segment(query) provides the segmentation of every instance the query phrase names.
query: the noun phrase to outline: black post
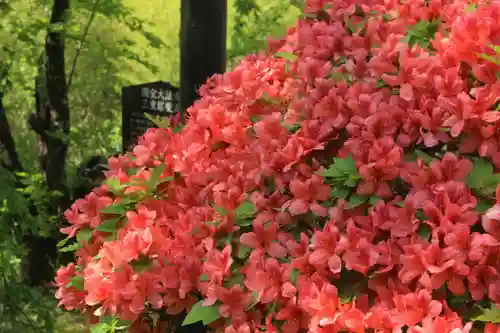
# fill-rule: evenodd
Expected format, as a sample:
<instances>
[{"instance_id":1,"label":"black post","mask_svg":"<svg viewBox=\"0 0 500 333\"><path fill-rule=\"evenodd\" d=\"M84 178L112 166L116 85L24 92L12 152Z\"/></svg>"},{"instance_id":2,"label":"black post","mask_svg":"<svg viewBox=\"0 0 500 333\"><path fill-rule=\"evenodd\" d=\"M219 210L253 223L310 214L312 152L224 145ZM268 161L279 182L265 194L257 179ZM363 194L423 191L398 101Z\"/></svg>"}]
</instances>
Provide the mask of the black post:
<instances>
[{"instance_id":1,"label":"black post","mask_svg":"<svg viewBox=\"0 0 500 333\"><path fill-rule=\"evenodd\" d=\"M180 109L183 114L198 98L198 89L208 78L217 73L223 73L226 68L226 42L227 10L227 0L181 0L181 15L180 72L181 76L180 91Z\"/></svg>"}]
</instances>

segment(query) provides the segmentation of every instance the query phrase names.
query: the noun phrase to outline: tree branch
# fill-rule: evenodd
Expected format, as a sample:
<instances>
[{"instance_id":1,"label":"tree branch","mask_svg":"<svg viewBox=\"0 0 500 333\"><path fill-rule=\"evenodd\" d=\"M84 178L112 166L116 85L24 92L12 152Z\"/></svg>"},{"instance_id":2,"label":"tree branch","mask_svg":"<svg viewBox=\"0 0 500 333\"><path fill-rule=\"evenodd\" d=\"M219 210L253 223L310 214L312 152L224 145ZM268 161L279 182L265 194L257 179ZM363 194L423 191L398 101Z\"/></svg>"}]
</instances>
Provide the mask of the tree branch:
<instances>
[{"instance_id":1,"label":"tree branch","mask_svg":"<svg viewBox=\"0 0 500 333\"><path fill-rule=\"evenodd\" d=\"M95 0L94 6L93 6L90 18L86 26L83 34L77 49L76 54L73 60L72 65L72 66L68 79L67 92L71 87L72 83L72 79L74 75L76 68L77 61L79 57L89 31L93 21L94 21L100 1L101 0Z\"/></svg>"}]
</instances>

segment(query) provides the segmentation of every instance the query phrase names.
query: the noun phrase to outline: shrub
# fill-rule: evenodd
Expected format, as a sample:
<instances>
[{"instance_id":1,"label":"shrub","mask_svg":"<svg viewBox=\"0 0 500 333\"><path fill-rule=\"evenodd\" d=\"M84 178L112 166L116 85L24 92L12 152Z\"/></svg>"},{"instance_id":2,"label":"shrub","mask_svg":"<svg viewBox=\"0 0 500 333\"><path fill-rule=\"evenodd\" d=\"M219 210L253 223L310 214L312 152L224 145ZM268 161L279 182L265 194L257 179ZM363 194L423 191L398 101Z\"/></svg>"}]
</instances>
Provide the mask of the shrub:
<instances>
[{"instance_id":1,"label":"shrub","mask_svg":"<svg viewBox=\"0 0 500 333\"><path fill-rule=\"evenodd\" d=\"M213 77L201 89L202 98L188 110L190 118L180 132L169 128L149 129L131 154L110 159L107 182L73 205L65 214L70 226L61 230L78 241L65 249L77 249L77 262L59 270L56 280L61 305L102 319L111 315L110 327L120 320L132 322L132 331L160 325L165 315L188 311L186 322L203 320L204 324L227 333L272 332L401 332L418 333L499 332L500 303L500 173L500 112L496 111L500 93L496 47L500 39L500 2L472 3L454 0L356 1L309 0L302 18L283 40L269 42L268 53L248 56L231 72Z\"/></svg>"}]
</instances>

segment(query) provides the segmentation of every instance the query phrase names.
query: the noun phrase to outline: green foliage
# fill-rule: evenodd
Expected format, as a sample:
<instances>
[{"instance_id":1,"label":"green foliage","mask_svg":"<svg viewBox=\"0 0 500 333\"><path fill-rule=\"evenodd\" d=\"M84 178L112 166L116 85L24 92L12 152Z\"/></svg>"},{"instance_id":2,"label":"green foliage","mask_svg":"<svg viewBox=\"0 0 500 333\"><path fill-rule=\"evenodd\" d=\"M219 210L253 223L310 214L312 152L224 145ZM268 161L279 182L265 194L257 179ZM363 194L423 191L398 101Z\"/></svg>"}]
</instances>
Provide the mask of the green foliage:
<instances>
[{"instance_id":1,"label":"green foliage","mask_svg":"<svg viewBox=\"0 0 500 333\"><path fill-rule=\"evenodd\" d=\"M473 321L477 321L489 323L500 324L500 310L495 304L491 303L490 308L480 308L481 312L480 314L472 318Z\"/></svg>"},{"instance_id":2,"label":"green foliage","mask_svg":"<svg viewBox=\"0 0 500 333\"><path fill-rule=\"evenodd\" d=\"M220 318L220 314L219 311L218 306L203 306L202 303L204 301L200 301L193 306L191 310L187 315L182 326L192 324L197 322L202 321L205 326L216 320Z\"/></svg>"},{"instance_id":3,"label":"green foliage","mask_svg":"<svg viewBox=\"0 0 500 333\"><path fill-rule=\"evenodd\" d=\"M467 185L472 189L485 196L490 196L494 194L497 186L500 182L500 174L494 173L493 165L489 162L487 160L478 158L479 159L474 159L473 169L466 180Z\"/></svg>"},{"instance_id":4,"label":"green foliage","mask_svg":"<svg viewBox=\"0 0 500 333\"><path fill-rule=\"evenodd\" d=\"M114 317L103 317L98 325L93 325L91 329L91 333L111 333L126 332L130 325L130 323L125 321L119 320L118 318Z\"/></svg>"},{"instance_id":5,"label":"green foliage","mask_svg":"<svg viewBox=\"0 0 500 333\"><path fill-rule=\"evenodd\" d=\"M258 0L234 0L227 3L233 6L235 13L233 17L230 12L229 17L228 30L233 32L229 35L228 56L230 68L239 59L244 56L251 53L256 53L266 47L267 36L278 36L282 35L286 32L285 27L289 26L294 23L300 12L297 7L291 6L290 0L276 0L272 1Z\"/></svg>"},{"instance_id":6,"label":"green foliage","mask_svg":"<svg viewBox=\"0 0 500 333\"><path fill-rule=\"evenodd\" d=\"M420 21L414 25L408 28L406 38L405 36L405 41L411 46L418 44L422 47L426 48L430 46L430 43L439 27L440 21L435 19L431 21L423 20Z\"/></svg>"},{"instance_id":7,"label":"green foliage","mask_svg":"<svg viewBox=\"0 0 500 333\"><path fill-rule=\"evenodd\" d=\"M248 201L244 201L236 210L236 218L239 220L243 220L252 218L256 214L257 210L255 206L252 202Z\"/></svg>"},{"instance_id":8,"label":"green foliage","mask_svg":"<svg viewBox=\"0 0 500 333\"><path fill-rule=\"evenodd\" d=\"M330 179L341 188L347 187L352 188L356 187L357 184L361 177L354 163L351 155L343 159L338 158L334 158L334 163L322 174L324 178Z\"/></svg>"},{"instance_id":9,"label":"green foliage","mask_svg":"<svg viewBox=\"0 0 500 333\"><path fill-rule=\"evenodd\" d=\"M499 65L500 65L500 46L492 45L490 45L490 47L494 53L495 53L496 57L488 54L483 53L477 54L479 57L494 64Z\"/></svg>"}]
</instances>

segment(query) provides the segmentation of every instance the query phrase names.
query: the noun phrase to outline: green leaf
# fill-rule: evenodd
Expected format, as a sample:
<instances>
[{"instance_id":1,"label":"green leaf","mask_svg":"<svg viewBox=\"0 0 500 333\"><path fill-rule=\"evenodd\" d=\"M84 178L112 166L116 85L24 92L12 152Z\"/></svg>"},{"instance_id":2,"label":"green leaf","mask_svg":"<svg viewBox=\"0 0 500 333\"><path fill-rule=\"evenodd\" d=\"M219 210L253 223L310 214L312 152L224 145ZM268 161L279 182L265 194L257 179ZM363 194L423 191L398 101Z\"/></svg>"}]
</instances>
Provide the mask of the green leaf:
<instances>
[{"instance_id":1,"label":"green leaf","mask_svg":"<svg viewBox=\"0 0 500 333\"><path fill-rule=\"evenodd\" d=\"M499 65L500 63L499 59L496 58L490 55L483 53L476 53L476 55L480 58L490 62L494 64Z\"/></svg>"},{"instance_id":2,"label":"green leaf","mask_svg":"<svg viewBox=\"0 0 500 333\"><path fill-rule=\"evenodd\" d=\"M335 81L344 81L347 77L345 73L341 72L332 72L334 73L330 73L327 77L327 79L331 79Z\"/></svg>"},{"instance_id":3,"label":"green leaf","mask_svg":"<svg viewBox=\"0 0 500 333\"><path fill-rule=\"evenodd\" d=\"M238 275L235 275L230 279L227 281L227 287L231 288L232 287L236 285L238 285L243 286L244 284L245 279L245 275L241 274L236 274Z\"/></svg>"},{"instance_id":4,"label":"green leaf","mask_svg":"<svg viewBox=\"0 0 500 333\"><path fill-rule=\"evenodd\" d=\"M342 159L338 158L334 158L334 162L337 169L346 173L353 173L357 172L357 171L354 160L353 161L352 155L348 155L347 157Z\"/></svg>"},{"instance_id":5,"label":"green leaf","mask_svg":"<svg viewBox=\"0 0 500 333\"><path fill-rule=\"evenodd\" d=\"M367 197L360 196L353 194L355 195L352 195L348 202L346 206L347 209L351 209L356 207L367 202L369 198Z\"/></svg>"},{"instance_id":6,"label":"green leaf","mask_svg":"<svg viewBox=\"0 0 500 333\"><path fill-rule=\"evenodd\" d=\"M209 279L207 275L206 274L202 274L200 277L200 281L203 282L209 281Z\"/></svg>"},{"instance_id":7,"label":"green leaf","mask_svg":"<svg viewBox=\"0 0 500 333\"><path fill-rule=\"evenodd\" d=\"M349 190L345 188L339 187L337 187L333 189L332 194L333 197L343 199L347 198L347 197L349 194Z\"/></svg>"},{"instance_id":8,"label":"green leaf","mask_svg":"<svg viewBox=\"0 0 500 333\"><path fill-rule=\"evenodd\" d=\"M348 176L347 177L344 182L345 185L352 188L356 187L358 183L360 178L359 175L353 173Z\"/></svg>"},{"instance_id":9,"label":"green leaf","mask_svg":"<svg viewBox=\"0 0 500 333\"><path fill-rule=\"evenodd\" d=\"M156 189L160 181L160 178L164 171L166 166L163 163L156 167L155 167L151 173L151 175L148 182L148 187L151 193L152 192Z\"/></svg>"},{"instance_id":10,"label":"green leaf","mask_svg":"<svg viewBox=\"0 0 500 333\"><path fill-rule=\"evenodd\" d=\"M476 207L476 211L479 213L483 214L492 207L492 204L489 203L484 201L485 200L478 200L477 206Z\"/></svg>"},{"instance_id":11,"label":"green leaf","mask_svg":"<svg viewBox=\"0 0 500 333\"><path fill-rule=\"evenodd\" d=\"M420 150L416 149L415 152L416 156L421 159L427 164L429 164L434 160L436 160L437 159Z\"/></svg>"},{"instance_id":12,"label":"green leaf","mask_svg":"<svg viewBox=\"0 0 500 333\"><path fill-rule=\"evenodd\" d=\"M376 205L379 201L383 200L380 197L376 196L372 196L371 198L370 196L369 203L372 205Z\"/></svg>"},{"instance_id":13,"label":"green leaf","mask_svg":"<svg viewBox=\"0 0 500 333\"><path fill-rule=\"evenodd\" d=\"M142 273L148 271L152 265L152 261L151 260L148 256L141 254L139 258L139 259L131 261L130 263L131 265L137 273Z\"/></svg>"},{"instance_id":14,"label":"green leaf","mask_svg":"<svg viewBox=\"0 0 500 333\"><path fill-rule=\"evenodd\" d=\"M258 304L260 300L259 293L254 291L254 292L251 293L252 299L253 300L251 304L248 306L247 310L251 309L256 305Z\"/></svg>"},{"instance_id":15,"label":"green leaf","mask_svg":"<svg viewBox=\"0 0 500 333\"><path fill-rule=\"evenodd\" d=\"M66 286L67 288L72 287L80 291L83 291L84 289L84 280L83 276L73 276L70 281Z\"/></svg>"},{"instance_id":16,"label":"green leaf","mask_svg":"<svg viewBox=\"0 0 500 333\"><path fill-rule=\"evenodd\" d=\"M480 308L480 309L482 313L481 314L477 316L472 318L473 321L488 322L486 323L500 324L500 310L496 304L492 303L491 304L489 309L484 308Z\"/></svg>"},{"instance_id":17,"label":"green leaf","mask_svg":"<svg viewBox=\"0 0 500 333\"><path fill-rule=\"evenodd\" d=\"M252 202L248 201L244 201L236 210L236 218L239 220L243 220L252 218L256 214L257 210L255 206Z\"/></svg>"},{"instance_id":18,"label":"green leaf","mask_svg":"<svg viewBox=\"0 0 500 333\"><path fill-rule=\"evenodd\" d=\"M240 243L238 246L238 258L243 259L247 258L250 253L252 249L251 248L244 245Z\"/></svg>"},{"instance_id":19,"label":"green leaf","mask_svg":"<svg viewBox=\"0 0 500 333\"><path fill-rule=\"evenodd\" d=\"M417 231L418 235L424 240L428 242L432 233L432 228L428 225L425 223L421 223Z\"/></svg>"},{"instance_id":20,"label":"green leaf","mask_svg":"<svg viewBox=\"0 0 500 333\"><path fill-rule=\"evenodd\" d=\"M200 301L194 305L191 310L186 317L182 325L183 326L195 323L202 321L205 326L217 320L221 317L219 311L219 307L215 305L211 306L203 306L202 303L204 301Z\"/></svg>"},{"instance_id":21,"label":"green leaf","mask_svg":"<svg viewBox=\"0 0 500 333\"><path fill-rule=\"evenodd\" d=\"M110 331L110 325L106 323L98 323L100 324L96 324L91 327L91 333L109 333Z\"/></svg>"},{"instance_id":22,"label":"green leaf","mask_svg":"<svg viewBox=\"0 0 500 333\"><path fill-rule=\"evenodd\" d=\"M79 230L76 237L78 242L82 242L86 244L90 240L92 236L92 232L91 230L87 228L84 228Z\"/></svg>"},{"instance_id":23,"label":"green leaf","mask_svg":"<svg viewBox=\"0 0 500 333\"><path fill-rule=\"evenodd\" d=\"M238 219L236 223L238 225L243 227L246 226L251 226L253 223L253 219Z\"/></svg>"},{"instance_id":24,"label":"green leaf","mask_svg":"<svg viewBox=\"0 0 500 333\"><path fill-rule=\"evenodd\" d=\"M476 159L473 164L473 168L467 179L466 178L466 183L471 189L480 190L493 187L495 189L500 180L498 175L493 175L493 168L492 164L487 161L483 159Z\"/></svg>"},{"instance_id":25,"label":"green leaf","mask_svg":"<svg viewBox=\"0 0 500 333\"><path fill-rule=\"evenodd\" d=\"M122 218L123 217L119 217L107 220L106 220L100 225L96 227L97 232L98 231L107 232L115 232L118 228L118 223Z\"/></svg>"},{"instance_id":26,"label":"green leaf","mask_svg":"<svg viewBox=\"0 0 500 333\"><path fill-rule=\"evenodd\" d=\"M277 52L275 55L275 57L284 59L292 61L296 60L297 56L293 53L289 52Z\"/></svg>"},{"instance_id":27,"label":"green leaf","mask_svg":"<svg viewBox=\"0 0 500 333\"><path fill-rule=\"evenodd\" d=\"M302 128L300 124L292 124L281 123L281 125L285 128L291 133L295 133Z\"/></svg>"},{"instance_id":28,"label":"green leaf","mask_svg":"<svg viewBox=\"0 0 500 333\"><path fill-rule=\"evenodd\" d=\"M121 191L125 186L121 185L121 184L118 178L113 177L106 180L106 184L107 184L109 189L113 194L118 196L122 194Z\"/></svg>"},{"instance_id":29,"label":"green leaf","mask_svg":"<svg viewBox=\"0 0 500 333\"><path fill-rule=\"evenodd\" d=\"M119 204L113 204L105 207L99 211L103 214L107 214L122 215L127 211L127 209L126 205L118 203Z\"/></svg>"},{"instance_id":30,"label":"green leaf","mask_svg":"<svg viewBox=\"0 0 500 333\"><path fill-rule=\"evenodd\" d=\"M292 284L296 285L298 276L300 275L300 271L297 269L292 269L291 273L290 280Z\"/></svg>"},{"instance_id":31,"label":"green leaf","mask_svg":"<svg viewBox=\"0 0 500 333\"><path fill-rule=\"evenodd\" d=\"M419 220L423 221L428 220L428 218L424 213L422 210L416 210L415 213L415 218L416 216ZM405 205L403 204L401 207L402 207Z\"/></svg>"},{"instance_id":32,"label":"green leaf","mask_svg":"<svg viewBox=\"0 0 500 333\"><path fill-rule=\"evenodd\" d=\"M221 207L215 207L216 212L221 216L223 217L227 215L228 213L228 212L225 208Z\"/></svg>"},{"instance_id":33,"label":"green leaf","mask_svg":"<svg viewBox=\"0 0 500 333\"><path fill-rule=\"evenodd\" d=\"M62 239L62 240L58 242L56 246L59 248L64 246L69 240L71 238L66 238Z\"/></svg>"},{"instance_id":34,"label":"green leaf","mask_svg":"<svg viewBox=\"0 0 500 333\"><path fill-rule=\"evenodd\" d=\"M322 176L326 178L340 178L344 177L344 173L339 170L333 165L331 165L327 170L321 173Z\"/></svg>"},{"instance_id":35,"label":"green leaf","mask_svg":"<svg viewBox=\"0 0 500 333\"><path fill-rule=\"evenodd\" d=\"M78 242L77 242L60 249L59 248L59 252L73 252L81 248L81 244Z\"/></svg>"}]
</instances>

